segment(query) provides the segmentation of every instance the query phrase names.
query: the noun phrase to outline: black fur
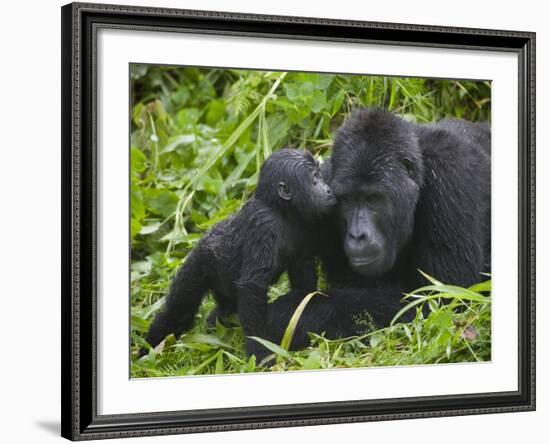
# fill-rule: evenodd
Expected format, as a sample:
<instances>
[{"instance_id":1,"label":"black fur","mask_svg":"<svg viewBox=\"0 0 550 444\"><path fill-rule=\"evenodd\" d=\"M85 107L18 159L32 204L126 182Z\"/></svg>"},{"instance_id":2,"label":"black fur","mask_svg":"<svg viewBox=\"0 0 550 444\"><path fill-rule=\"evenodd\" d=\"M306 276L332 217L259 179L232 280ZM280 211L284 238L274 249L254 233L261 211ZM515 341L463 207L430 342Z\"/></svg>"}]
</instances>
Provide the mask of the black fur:
<instances>
[{"instance_id":1,"label":"black fur","mask_svg":"<svg viewBox=\"0 0 550 444\"><path fill-rule=\"evenodd\" d=\"M173 281L164 307L156 316L146 337L147 342L154 347L169 334L179 335L191 327L202 299L207 290L212 290L218 306L214 315L222 318L232 313L237 313L246 336L267 337L267 289L287 270L292 288L306 293L314 290L318 284L312 247L316 244L315 234L319 219L334 207L336 202L330 189L322 179L316 162L308 152L288 149L282 149L271 155L262 166L255 194L238 213L215 225L201 240L188 256ZM252 339L246 338L246 353L256 355L258 362L268 354L268 350Z\"/></svg>"},{"instance_id":2,"label":"black fur","mask_svg":"<svg viewBox=\"0 0 550 444\"><path fill-rule=\"evenodd\" d=\"M307 332L326 333L327 337L349 336L361 333L361 324L355 320L369 315L378 327L387 326L400 307L402 295L425 284L419 269L446 283L467 286L482 280L480 272L490 272L490 130L488 125L447 119L434 124L421 125L408 122L388 112L380 110L358 110L344 123L337 133L332 156L322 173L339 201L337 215L325 226L322 257L329 285L328 298L313 298L302 317L292 344L295 349L308 344ZM303 292L293 290L270 305L270 326L274 340L279 340L293 311L304 296Z\"/></svg>"}]
</instances>

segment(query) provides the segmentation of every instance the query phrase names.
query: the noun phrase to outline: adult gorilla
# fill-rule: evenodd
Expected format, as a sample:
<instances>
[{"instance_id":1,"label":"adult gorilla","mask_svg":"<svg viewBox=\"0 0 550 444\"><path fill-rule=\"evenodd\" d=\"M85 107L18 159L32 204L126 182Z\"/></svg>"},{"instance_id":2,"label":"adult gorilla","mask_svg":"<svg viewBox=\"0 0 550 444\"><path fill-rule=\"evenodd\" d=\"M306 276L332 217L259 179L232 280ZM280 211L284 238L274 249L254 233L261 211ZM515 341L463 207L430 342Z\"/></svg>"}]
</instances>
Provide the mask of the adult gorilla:
<instances>
[{"instance_id":1,"label":"adult gorilla","mask_svg":"<svg viewBox=\"0 0 550 444\"><path fill-rule=\"evenodd\" d=\"M330 160L326 162L323 173L339 202L337 214L324 225L320 255L328 280L328 297L317 296L311 300L298 324L292 346L297 349L310 343L306 332L324 333L330 338L360 334L365 327L356 321L368 315L378 327L387 326L401 306L402 295L425 284L419 269L446 283L467 286L479 281L481 272L490 272L490 128L484 124L445 119L435 124L422 125L408 122L386 111L362 109L354 112L338 131ZM269 320L272 340L279 341L291 315L304 296L303 292L292 291L269 306Z\"/></svg>"}]
</instances>

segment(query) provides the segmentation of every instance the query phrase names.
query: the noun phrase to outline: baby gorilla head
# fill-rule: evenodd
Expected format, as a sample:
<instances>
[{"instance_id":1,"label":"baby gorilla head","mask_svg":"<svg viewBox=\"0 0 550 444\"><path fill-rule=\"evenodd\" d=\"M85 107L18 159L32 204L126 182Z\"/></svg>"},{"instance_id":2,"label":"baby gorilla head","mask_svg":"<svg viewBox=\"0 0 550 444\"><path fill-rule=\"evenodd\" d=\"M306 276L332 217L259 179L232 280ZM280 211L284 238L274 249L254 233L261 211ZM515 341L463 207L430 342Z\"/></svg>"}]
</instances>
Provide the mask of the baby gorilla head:
<instances>
[{"instance_id":1,"label":"baby gorilla head","mask_svg":"<svg viewBox=\"0 0 550 444\"><path fill-rule=\"evenodd\" d=\"M309 221L317 219L329 213L336 204L336 200L329 186L325 183L320 174L319 166L310 153L306 151L285 148L275 152L265 161L261 169L256 194L257 198L269 205Z\"/></svg>"}]
</instances>

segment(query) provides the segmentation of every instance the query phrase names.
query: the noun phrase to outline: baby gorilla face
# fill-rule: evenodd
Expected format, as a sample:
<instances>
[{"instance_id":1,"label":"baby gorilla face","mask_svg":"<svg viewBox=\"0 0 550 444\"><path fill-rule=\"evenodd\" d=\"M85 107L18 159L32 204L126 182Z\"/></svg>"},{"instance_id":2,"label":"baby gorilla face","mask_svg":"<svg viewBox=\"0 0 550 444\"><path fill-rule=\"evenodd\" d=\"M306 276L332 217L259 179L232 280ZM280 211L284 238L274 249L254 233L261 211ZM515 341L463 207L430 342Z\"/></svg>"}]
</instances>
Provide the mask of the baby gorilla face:
<instances>
[{"instance_id":1,"label":"baby gorilla face","mask_svg":"<svg viewBox=\"0 0 550 444\"><path fill-rule=\"evenodd\" d=\"M285 211L290 211L299 217L306 220L315 220L329 213L337 203L331 189L321 177L319 166L315 160L309 152L295 149L281 149L270 156L262 166L256 196L265 201Z\"/></svg>"},{"instance_id":2,"label":"baby gorilla face","mask_svg":"<svg viewBox=\"0 0 550 444\"><path fill-rule=\"evenodd\" d=\"M311 162L309 165L308 170L304 175L304 179L306 191L305 194L309 201L306 205L306 208L309 207L312 214L320 217L328 214L335 206L337 202L335 197L333 194L331 189L321 176L319 165L311 158Z\"/></svg>"}]
</instances>

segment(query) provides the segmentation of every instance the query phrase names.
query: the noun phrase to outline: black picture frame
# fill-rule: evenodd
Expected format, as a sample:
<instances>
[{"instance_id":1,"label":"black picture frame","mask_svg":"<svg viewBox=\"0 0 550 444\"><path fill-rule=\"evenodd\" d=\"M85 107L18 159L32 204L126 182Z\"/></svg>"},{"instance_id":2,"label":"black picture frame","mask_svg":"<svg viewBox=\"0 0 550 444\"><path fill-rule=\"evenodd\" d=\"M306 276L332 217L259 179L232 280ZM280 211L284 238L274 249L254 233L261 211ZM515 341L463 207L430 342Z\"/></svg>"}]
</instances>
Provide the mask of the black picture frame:
<instances>
[{"instance_id":1,"label":"black picture frame","mask_svg":"<svg viewBox=\"0 0 550 444\"><path fill-rule=\"evenodd\" d=\"M526 32L308 18L94 4L74 3L62 7L62 98L62 410L62 437L77 440L308 425L524 411L535 410L535 33ZM519 228L518 387L518 391L376 400L329 402L323 403L110 415L97 415L96 344L96 184L97 170L96 159L95 40L98 27L245 36L402 45L492 51L507 51L517 54L519 70L519 131L518 148L519 170Z\"/></svg>"}]
</instances>

